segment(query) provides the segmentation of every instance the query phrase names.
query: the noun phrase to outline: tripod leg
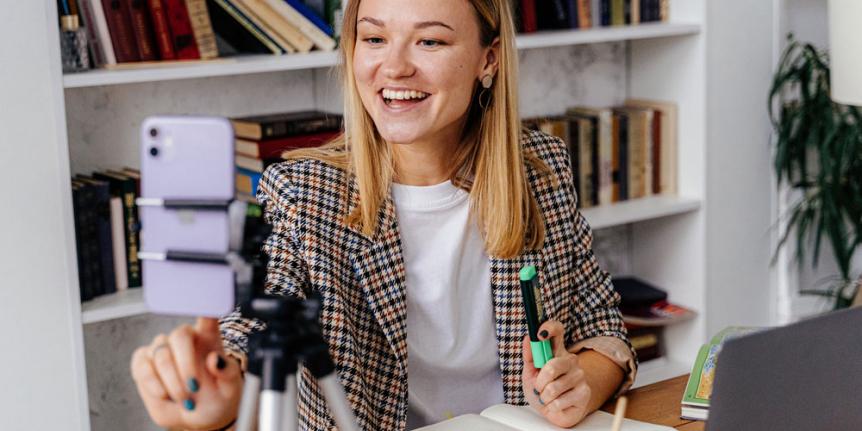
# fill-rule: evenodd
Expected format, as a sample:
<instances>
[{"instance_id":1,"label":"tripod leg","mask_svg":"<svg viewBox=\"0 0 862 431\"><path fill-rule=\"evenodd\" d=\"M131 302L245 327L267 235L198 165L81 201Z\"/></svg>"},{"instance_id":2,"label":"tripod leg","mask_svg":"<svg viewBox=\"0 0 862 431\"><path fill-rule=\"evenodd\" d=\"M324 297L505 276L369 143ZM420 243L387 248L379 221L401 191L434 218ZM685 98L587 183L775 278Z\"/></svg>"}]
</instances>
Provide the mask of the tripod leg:
<instances>
[{"instance_id":1,"label":"tripod leg","mask_svg":"<svg viewBox=\"0 0 862 431\"><path fill-rule=\"evenodd\" d=\"M297 431L299 426L297 411L297 394L298 390L297 385L297 378L295 374L289 374L286 378L283 409L283 426L282 431Z\"/></svg>"},{"instance_id":2,"label":"tripod leg","mask_svg":"<svg viewBox=\"0 0 862 431\"><path fill-rule=\"evenodd\" d=\"M359 431L353 412L347 399L343 388L337 379L335 372L331 373L319 379L319 383L330 409L337 426L340 431Z\"/></svg>"},{"instance_id":3,"label":"tripod leg","mask_svg":"<svg viewBox=\"0 0 862 431\"><path fill-rule=\"evenodd\" d=\"M284 393L274 390L268 389L261 392L260 402L259 419L259 431L282 431L284 421L282 408L284 405Z\"/></svg>"},{"instance_id":4,"label":"tripod leg","mask_svg":"<svg viewBox=\"0 0 862 431\"><path fill-rule=\"evenodd\" d=\"M255 423L255 415L257 410L257 406L261 385L261 378L251 373L246 373L245 380L237 422L237 431L253 431Z\"/></svg>"}]
</instances>

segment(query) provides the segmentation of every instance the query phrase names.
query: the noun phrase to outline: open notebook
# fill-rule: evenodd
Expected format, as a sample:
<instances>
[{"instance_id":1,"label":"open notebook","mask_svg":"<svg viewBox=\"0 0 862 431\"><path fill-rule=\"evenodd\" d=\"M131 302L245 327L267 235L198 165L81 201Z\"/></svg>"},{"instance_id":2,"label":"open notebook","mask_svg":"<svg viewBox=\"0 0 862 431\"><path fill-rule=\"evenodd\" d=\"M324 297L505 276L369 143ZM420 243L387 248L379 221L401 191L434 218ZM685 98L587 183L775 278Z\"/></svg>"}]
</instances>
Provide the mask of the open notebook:
<instances>
[{"instance_id":1,"label":"open notebook","mask_svg":"<svg viewBox=\"0 0 862 431\"><path fill-rule=\"evenodd\" d=\"M504 404L499 404L490 407L478 414L472 414L462 415L436 424L417 429L416 431L547 431L560 431L569 430L552 425L537 412L528 406L516 406ZM602 411L596 411L570 430L584 431L610 431L613 421L613 415ZM673 428L626 419L622 423L621 431L674 431Z\"/></svg>"}]
</instances>

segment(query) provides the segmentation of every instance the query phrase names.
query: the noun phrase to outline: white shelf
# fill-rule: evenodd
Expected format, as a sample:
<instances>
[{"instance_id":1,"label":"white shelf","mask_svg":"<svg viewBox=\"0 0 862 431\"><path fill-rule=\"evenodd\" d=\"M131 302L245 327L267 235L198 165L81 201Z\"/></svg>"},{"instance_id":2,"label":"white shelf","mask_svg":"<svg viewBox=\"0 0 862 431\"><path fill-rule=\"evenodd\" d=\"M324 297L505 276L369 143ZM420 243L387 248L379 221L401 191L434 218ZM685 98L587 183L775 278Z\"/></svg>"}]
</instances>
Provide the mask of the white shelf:
<instances>
[{"instance_id":1,"label":"white shelf","mask_svg":"<svg viewBox=\"0 0 862 431\"><path fill-rule=\"evenodd\" d=\"M197 78L332 67L338 63L338 52L332 52L313 52L305 54L273 55L250 55L206 61L175 62L147 67L127 66L134 68L107 70L103 69L63 75L63 88L75 88ZM525 49L632 40L698 34L701 26L694 24L660 23L647 23L633 26L605 27L582 30L569 30L549 31L520 35L516 38L516 44L519 49Z\"/></svg>"},{"instance_id":2,"label":"white shelf","mask_svg":"<svg viewBox=\"0 0 862 431\"><path fill-rule=\"evenodd\" d=\"M665 357L662 357L640 363L638 368L638 372L634 383L632 389L649 385L658 382L690 373L692 364L672 360Z\"/></svg>"},{"instance_id":3,"label":"white shelf","mask_svg":"<svg viewBox=\"0 0 862 431\"><path fill-rule=\"evenodd\" d=\"M700 200L668 195L658 195L643 198L630 200L608 205L588 208L581 210L581 214L586 218L593 230L617 226L656 218L674 215L698 210L701 205Z\"/></svg>"},{"instance_id":4,"label":"white shelf","mask_svg":"<svg viewBox=\"0 0 862 431\"><path fill-rule=\"evenodd\" d=\"M134 288L112 294L100 296L92 300L82 303L82 320L84 324L99 322L107 320L143 314L148 312L143 299L143 288Z\"/></svg>"}]
</instances>

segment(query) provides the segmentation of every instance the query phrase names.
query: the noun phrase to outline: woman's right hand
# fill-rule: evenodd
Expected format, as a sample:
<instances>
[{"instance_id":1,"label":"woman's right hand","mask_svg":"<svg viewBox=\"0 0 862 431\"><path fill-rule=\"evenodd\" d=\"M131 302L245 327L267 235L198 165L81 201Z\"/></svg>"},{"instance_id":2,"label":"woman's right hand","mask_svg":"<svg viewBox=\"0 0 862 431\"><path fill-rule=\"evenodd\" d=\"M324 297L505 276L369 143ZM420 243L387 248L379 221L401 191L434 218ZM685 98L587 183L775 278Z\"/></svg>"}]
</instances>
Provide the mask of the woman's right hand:
<instances>
[{"instance_id":1,"label":"woman's right hand","mask_svg":"<svg viewBox=\"0 0 862 431\"><path fill-rule=\"evenodd\" d=\"M209 318L199 318L195 326L182 325L173 330L170 335L159 334L151 344L137 349L132 356L131 371L139 393L151 418L159 427L195 430L215 430L223 428L236 418L243 384L239 362L225 355L217 320Z\"/></svg>"}]
</instances>

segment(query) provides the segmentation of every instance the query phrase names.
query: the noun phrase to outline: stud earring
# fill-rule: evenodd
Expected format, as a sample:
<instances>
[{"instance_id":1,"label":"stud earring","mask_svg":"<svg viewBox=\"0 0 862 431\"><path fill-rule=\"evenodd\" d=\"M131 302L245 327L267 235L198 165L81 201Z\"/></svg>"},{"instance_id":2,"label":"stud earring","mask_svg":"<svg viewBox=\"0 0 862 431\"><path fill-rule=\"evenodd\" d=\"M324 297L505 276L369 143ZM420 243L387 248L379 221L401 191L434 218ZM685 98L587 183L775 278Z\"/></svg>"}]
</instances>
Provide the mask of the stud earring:
<instances>
[{"instance_id":1,"label":"stud earring","mask_svg":"<svg viewBox=\"0 0 862 431\"><path fill-rule=\"evenodd\" d=\"M491 74L487 74L482 78L481 83L484 89L485 88L490 88L493 82L493 78Z\"/></svg>"}]
</instances>

